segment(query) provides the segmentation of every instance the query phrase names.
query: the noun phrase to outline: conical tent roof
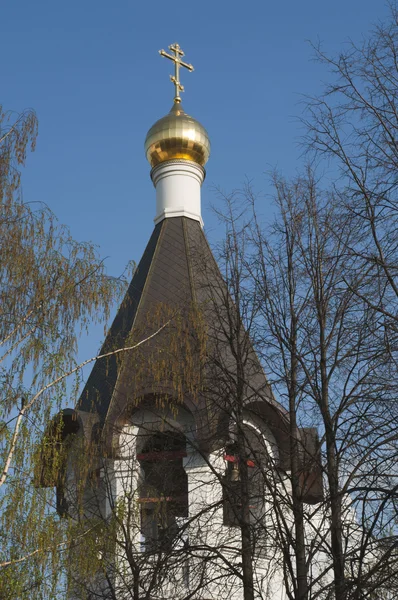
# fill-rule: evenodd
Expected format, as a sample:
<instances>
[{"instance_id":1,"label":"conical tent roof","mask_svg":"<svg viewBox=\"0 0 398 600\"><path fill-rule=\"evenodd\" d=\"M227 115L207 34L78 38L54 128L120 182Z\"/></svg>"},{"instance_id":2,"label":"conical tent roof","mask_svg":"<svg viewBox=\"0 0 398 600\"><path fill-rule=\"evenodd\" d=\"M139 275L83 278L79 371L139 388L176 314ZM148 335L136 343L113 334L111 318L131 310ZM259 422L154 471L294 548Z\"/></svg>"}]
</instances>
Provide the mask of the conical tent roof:
<instances>
[{"instance_id":1,"label":"conical tent roof","mask_svg":"<svg viewBox=\"0 0 398 600\"><path fill-rule=\"evenodd\" d=\"M224 435L219 431L228 427L227 421L230 416L230 404L220 402L220 396L228 394L220 386L220 360L226 369L233 370L235 361L220 322L225 314L228 292L199 222L186 217L175 217L165 219L156 225L124 299L102 347L101 354L130 345L153 334L162 322L151 318L159 306L168 307L170 315L185 312L193 305L201 307L212 342L217 337L221 343L211 347L219 356L217 360L218 370L215 375L208 359L206 367L208 378L211 370L214 383L207 386L208 392L201 394L201 398L191 410L196 413L198 430L202 431L202 438ZM137 395L150 395L156 388L149 372L144 377L140 375L139 391L137 385L137 369L134 351L97 361L89 377L78 404L79 411L94 413L98 415L101 426L111 426L120 419ZM286 445L286 413L274 399L262 368L250 342L250 361L246 363L247 401L260 412L282 445ZM160 335L147 343L146 360L150 362L150 349L160 344Z\"/></svg>"}]
</instances>

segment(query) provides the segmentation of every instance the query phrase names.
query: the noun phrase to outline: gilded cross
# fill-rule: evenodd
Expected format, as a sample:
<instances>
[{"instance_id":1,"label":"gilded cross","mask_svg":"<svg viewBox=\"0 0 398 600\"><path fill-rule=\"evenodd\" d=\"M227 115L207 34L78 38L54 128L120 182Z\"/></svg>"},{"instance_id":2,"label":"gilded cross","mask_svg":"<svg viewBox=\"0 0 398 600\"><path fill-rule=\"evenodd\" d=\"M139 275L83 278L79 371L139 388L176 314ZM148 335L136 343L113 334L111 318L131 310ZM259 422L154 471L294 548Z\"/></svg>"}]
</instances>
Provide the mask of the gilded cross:
<instances>
[{"instance_id":1,"label":"gilded cross","mask_svg":"<svg viewBox=\"0 0 398 600\"><path fill-rule=\"evenodd\" d=\"M162 49L159 52L160 55L165 57L173 61L175 66L175 73L173 77L171 74L170 78L175 86L175 94L174 103L180 103L181 101L180 92L184 92L184 87L181 83L179 78L180 76L180 66L187 68L191 72L195 69L192 65L185 62L180 59L184 56L184 52L181 49L178 43L174 44L169 46L169 50L175 54L173 55L168 53Z\"/></svg>"}]
</instances>

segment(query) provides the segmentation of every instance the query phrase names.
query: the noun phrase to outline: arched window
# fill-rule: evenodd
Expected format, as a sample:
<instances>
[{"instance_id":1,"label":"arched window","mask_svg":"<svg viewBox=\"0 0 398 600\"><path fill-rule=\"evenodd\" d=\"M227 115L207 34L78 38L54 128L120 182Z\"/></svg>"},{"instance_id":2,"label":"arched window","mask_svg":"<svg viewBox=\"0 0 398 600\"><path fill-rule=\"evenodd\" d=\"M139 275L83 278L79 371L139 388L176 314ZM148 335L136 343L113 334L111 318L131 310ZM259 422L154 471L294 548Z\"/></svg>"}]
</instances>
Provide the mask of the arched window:
<instances>
[{"instance_id":1,"label":"arched window","mask_svg":"<svg viewBox=\"0 0 398 600\"><path fill-rule=\"evenodd\" d=\"M186 455L186 440L184 435L179 432L164 431L155 433L146 440L141 451L137 456L142 470L142 482L140 486L139 500L141 508L141 531L145 551L166 551L170 549L178 535L180 527L179 520L188 516L188 485L187 476L183 467L183 460Z\"/></svg>"},{"instance_id":2,"label":"arched window","mask_svg":"<svg viewBox=\"0 0 398 600\"><path fill-rule=\"evenodd\" d=\"M239 450L237 424L231 428L231 437L225 448L224 458L226 465L223 481L223 521L226 526L239 526L242 521L242 492L243 488L241 479L242 469L242 463L246 463L246 469L248 481L248 490L249 520L254 524L259 522L263 517L265 497L265 483L264 474L269 467L272 450L261 428L249 420L244 420L240 426L240 438L243 442L243 447Z\"/></svg>"}]
</instances>

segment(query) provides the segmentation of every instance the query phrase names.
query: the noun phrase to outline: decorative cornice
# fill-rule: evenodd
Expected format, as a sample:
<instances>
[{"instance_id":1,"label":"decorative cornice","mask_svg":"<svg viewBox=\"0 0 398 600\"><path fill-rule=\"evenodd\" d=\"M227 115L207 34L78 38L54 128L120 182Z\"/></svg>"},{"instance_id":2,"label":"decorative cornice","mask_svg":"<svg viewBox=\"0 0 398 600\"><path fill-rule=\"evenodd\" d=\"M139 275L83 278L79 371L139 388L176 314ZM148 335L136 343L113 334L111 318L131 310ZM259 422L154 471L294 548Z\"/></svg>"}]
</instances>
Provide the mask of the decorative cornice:
<instances>
[{"instance_id":1,"label":"decorative cornice","mask_svg":"<svg viewBox=\"0 0 398 600\"><path fill-rule=\"evenodd\" d=\"M163 219L173 217L186 217L190 219L198 221L203 229L204 225L203 220L201 216L195 213L190 212L186 210L182 207L177 207L179 208L165 209L154 219L155 225L162 221Z\"/></svg>"}]
</instances>

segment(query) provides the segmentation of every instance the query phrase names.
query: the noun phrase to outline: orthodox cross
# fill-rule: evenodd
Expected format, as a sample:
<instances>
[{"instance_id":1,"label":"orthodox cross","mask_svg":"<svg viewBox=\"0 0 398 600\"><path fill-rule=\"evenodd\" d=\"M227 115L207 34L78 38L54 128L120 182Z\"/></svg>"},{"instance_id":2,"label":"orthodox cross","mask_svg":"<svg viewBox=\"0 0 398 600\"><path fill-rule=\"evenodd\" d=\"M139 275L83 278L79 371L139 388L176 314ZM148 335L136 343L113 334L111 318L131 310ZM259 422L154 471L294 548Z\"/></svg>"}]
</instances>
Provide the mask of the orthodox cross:
<instances>
[{"instance_id":1,"label":"orthodox cross","mask_svg":"<svg viewBox=\"0 0 398 600\"><path fill-rule=\"evenodd\" d=\"M190 64L186 63L180 59L184 56L184 52L181 49L178 43L174 44L169 46L169 50L175 54L173 55L168 53L162 49L159 52L160 55L165 57L173 61L175 66L175 72L174 76L170 75L170 80L174 83L175 89L175 94L174 103L180 103L181 101L180 92L184 92L184 87L181 83L179 79L180 73L180 66L187 68L191 73L195 68Z\"/></svg>"}]
</instances>

